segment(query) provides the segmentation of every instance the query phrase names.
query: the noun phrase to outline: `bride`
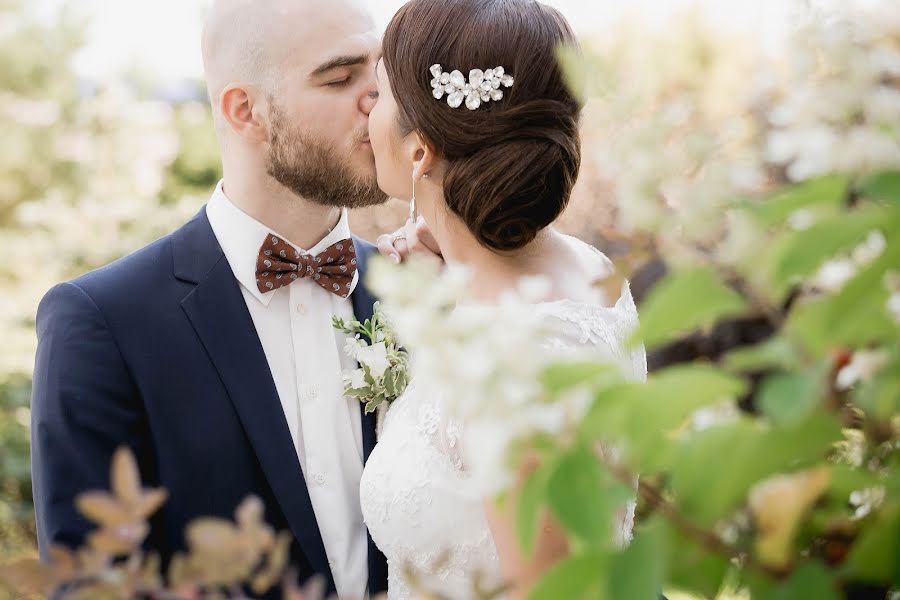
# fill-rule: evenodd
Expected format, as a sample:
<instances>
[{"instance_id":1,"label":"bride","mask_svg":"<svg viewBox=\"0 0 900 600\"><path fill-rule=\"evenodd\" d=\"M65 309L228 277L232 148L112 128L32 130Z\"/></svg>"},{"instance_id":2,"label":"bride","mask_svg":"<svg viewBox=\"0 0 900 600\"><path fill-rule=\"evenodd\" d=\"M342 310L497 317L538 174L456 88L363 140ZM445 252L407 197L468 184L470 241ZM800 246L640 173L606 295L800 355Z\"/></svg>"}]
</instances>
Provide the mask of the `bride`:
<instances>
[{"instance_id":1,"label":"bride","mask_svg":"<svg viewBox=\"0 0 900 600\"><path fill-rule=\"evenodd\" d=\"M412 0L396 14L385 33L382 58L377 65L378 100L369 117L370 138L376 161L379 187L390 196L411 199L422 218L379 242L382 252L396 259L417 250L438 252L446 263L464 265L471 273L472 300L489 305L525 277L540 276L550 282L551 301L534 306L535 313L552 325L554 349L621 355L628 328L636 322L636 310L627 285L612 307L592 283L611 274L611 262L595 248L557 231L551 226L567 205L581 162L579 126L582 103L568 89L556 54L561 45L576 46L571 28L559 12L533 0ZM389 599L417 598L407 574L412 571L423 588L449 598L471 598L473 579L480 575L483 588L510 582L509 596L523 597L544 571L568 552L562 530L547 517L532 557L520 554L510 516L497 511L487 499L468 497L463 491L468 468L458 444L457 424L447 418L440 398L417 395L415 380L389 410L381 437L364 470L360 486L363 515L372 536L389 561ZM629 376L639 380L646 376L646 361L642 350L628 354ZM622 541L629 539L633 505L624 508L618 531Z\"/></svg>"}]
</instances>

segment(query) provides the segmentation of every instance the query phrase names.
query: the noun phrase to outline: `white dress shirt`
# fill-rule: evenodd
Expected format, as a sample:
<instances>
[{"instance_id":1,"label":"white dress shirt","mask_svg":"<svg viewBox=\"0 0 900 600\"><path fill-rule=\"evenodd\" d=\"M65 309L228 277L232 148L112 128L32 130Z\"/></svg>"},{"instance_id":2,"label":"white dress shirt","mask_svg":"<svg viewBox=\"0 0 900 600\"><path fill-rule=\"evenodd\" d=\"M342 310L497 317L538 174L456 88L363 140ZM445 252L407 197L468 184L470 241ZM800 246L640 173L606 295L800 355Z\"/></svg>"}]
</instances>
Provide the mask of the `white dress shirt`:
<instances>
[{"instance_id":1,"label":"white dress shirt","mask_svg":"<svg viewBox=\"0 0 900 600\"><path fill-rule=\"evenodd\" d=\"M359 483L363 467L362 427L359 401L343 395L342 371L358 366L342 351L347 336L332 327L332 316L353 319L352 303L322 288L311 279L301 279L277 290L263 294L256 285L256 262L260 247L271 233L288 242L285 236L265 226L236 207L226 196L220 181L206 209L211 226L238 282L266 356L303 472L339 597L361 598L366 595L368 575L367 535L360 508ZM307 253L316 255L340 240L350 238L347 213L344 209L337 226ZM358 283L358 273L352 282L353 290Z\"/></svg>"}]
</instances>

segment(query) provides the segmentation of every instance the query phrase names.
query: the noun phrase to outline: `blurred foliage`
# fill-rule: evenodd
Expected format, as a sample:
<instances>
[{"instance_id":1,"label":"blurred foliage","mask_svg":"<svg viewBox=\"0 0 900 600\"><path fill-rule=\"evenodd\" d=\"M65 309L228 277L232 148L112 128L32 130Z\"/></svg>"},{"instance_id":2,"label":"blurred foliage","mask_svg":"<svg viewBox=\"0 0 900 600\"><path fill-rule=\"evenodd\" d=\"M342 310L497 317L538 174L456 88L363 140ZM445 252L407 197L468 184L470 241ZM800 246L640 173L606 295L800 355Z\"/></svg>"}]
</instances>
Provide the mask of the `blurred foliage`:
<instances>
[{"instance_id":1,"label":"blurred foliage","mask_svg":"<svg viewBox=\"0 0 900 600\"><path fill-rule=\"evenodd\" d=\"M0 127L5 132L0 145L0 251L5 256L0 266L0 323L4 342L0 348L0 558L34 551L34 531L28 442L30 381L35 345L34 318L40 298L54 284L81 274L135 250L177 227L198 210L222 174L204 84L196 82L187 102L155 98L152 85L131 79L99 85L75 78L70 61L83 42L86 23L78 15L78 3L64 4L53 19L39 19L25 0L5 0L0 5Z\"/></svg>"},{"instance_id":2,"label":"blurred foliage","mask_svg":"<svg viewBox=\"0 0 900 600\"><path fill-rule=\"evenodd\" d=\"M92 600L104 598L171 598L245 599L248 592L260 596L284 581L284 600L317 600L322 594L311 588L300 590L286 572L292 538L290 532L277 534L263 521L264 507L259 499L250 497L236 509L234 522L206 517L192 522L185 531L189 551L175 555L168 567L167 577L163 577L160 557L143 552L142 546L149 532L148 520L167 500L164 489L143 489L134 455L125 447L114 454L111 469L111 492L93 491L82 493L75 501L80 513L97 526L82 549L75 550L55 545L50 550L51 563L42 565L36 558L26 558L0 567L0 590L16 594L48 594L58 589L56 596L69 600Z\"/></svg>"},{"instance_id":3,"label":"blurred foliage","mask_svg":"<svg viewBox=\"0 0 900 600\"><path fill-rule=\"evenodd\" d=\"M34 543L34 520L31 496L28 428L30 416L30 382L24 378L17 378L0 385L0 499L0 557L17 554Z\"/></svg>"},{"instance_id":4,"label":"blurred foliage","mask_svg":"<svg viewBox=\"0 0 900 600\"><path fill-rule=\"evenodd\" d=\"M543 437L545 469L566 475L519 507L525 537L540 506L551 509L572 537L575 554L550 573L531 599L554 598L564 584L571 598L651 598L657 589L677 590L712 598L735 593L754 598L894 598L900 589L900 142L900 24L894 2L840 3L833 12L804 11L780 61L767 56L750 40L729 38L695 13L673 20L664 31L633 31L601 41L585 65L574 56L564 55L579 84L600 107L588 126L615 139L595 153L615 181L620 223L650 237L661 266L641 308L641 326L634 340L643 342L659 368L645 385L594 380L594 403L572 438L570 430L549 445ZM587 481L595 498L625 494L638 472L643 507L633 543L624 551L611 546L604 526L612 521L614 507L583 501ZM618 444L623 455L613 462L595 450L598 442Z\"/></svg>"},{"instance_id":5,"label":"blurred foliage","mask_svg":"<svg viewBox=\"0 0 900 600\"><path fill-rule=\"evenodd\" d=\"M685 265L673 270L648 295L639 336L653 350L687 332L739 314L769 315L771 334L761 344L739 347L713 366L704 359L658 370L645 385L594 383L595 402L578 429L575 445L569 435L546 447L545 468L564 474L537 499L529 498L528 511L547 505L574 539L575 555L552 572L531 598L554 598L559 577L575 590L570 597L651 598L654 589L672 588L709 598L738 589L754 598L885 598L900 586L900 386L900 316L893 313L884 281L900 264L900 187L880 200L865 194L857 183L843 182L856 199L818 225L843 231L862 219L867 227L837 244L827 237L812 239L782 223L765 222L771 242L751 259L762 272L762 296L747 295L745 283L711 257L712 266ZM782 273L790 271L793 294L828 260L861 244L870 228L882 233L886 243L879 256L853 274L839 291L810 289L787 304ZM636 473L642 474L639 492L646 505L633 543L623 552L609 546L607 528L614 516L613 507L583 501L587 489L575 482L591 481L590 497L614 498L626 492ZM822 191L810 194L806 185L767 200L823 202ZM616 443L624 450L620 461L609 461L592 451L598 441ZM757 213L760 205L745 205L738 210Z\"/></svg>"},{"instance_id":6,"label":"blurred foliage","mask_svg":"<svg viewBox=\"0 0 900 600\"><path fill-rule=\"evenodd\" d=\"M453 318L454 278L421 276L383 264L372 281L405 344L419 364L417 390L438 390L451 415L462 422L459 445L466 453L469 485L485 463L500 463L490 480L506 482L537 454L540 466L520 488L506 489L505 506L515 504L520 545L533 550L541 517L549 511L566 530L572 551L530 593L529 600L564 598L650 600L661 590L708 598L801 599L894 599L900 592L900 175L900 18L895 1L837 2L831 11L801 10L795 30L778 56L765 53L755 40L724 33L697 11L669 20L660 30L637 23L600 40L582 56L564 51L562 56L591 101L585 127L596 143L586 153L613 180L619 223L648 241L656 271L640 308L641 323L631 340L657 359L646 384L616 362L561 362L543 372L544 390L530 390L540 352L516 340L529 321L508 302L483 321ZM635 481L642 506L632 542L623 547L612 533L622 504L634 493ZM458 369L451 355L476 358ZM632 275L626 260L617 267Z\"/></svg>"},{"instance_id":7,"label":"blurred foliage","mask_svg":"<svg viewBox=\"0 0 900 600\"><path fill-rule=\"evenodd\" d=\"M573 539L575 552L534 591L533 598L652 598L658 589L675 589L706 597L730 595L758 598L882 598L900 585L900 440L900 213L900 162L894 163L900 138L900 27L895 12L873 13L850 28L800 30L802 41L780 65L760 65L754 47L689 18L659 35L624 28L597 47L583 85L592 98L586 121L584 173L564 228L602 246L660 264L642 311L641 338L669 367L654 374L647 385L595 383L595 401L585 419L559 443L543 442L542 480L532 485L518 523L527 546L539 510L552 509ZM84 24L67 8L52 22L34 20L24 0L0 0L0 253L0 328L0 559L28 552L33 540L28 453L28 407L36 306L50 285L111 261L176 227L198 210L221 173L209 111L198 86L197 102L157 100L144 83L87 84L73 75L69 61L83 40ZM81 509L103 526L83 554L56 553L68 575L89 576L98 558L139 547L145 518L162 500L161 492L141 492L122 457L116 493L81 498ZM242 576L256 571L264 551L274 551L277 537L257 521L252 500L238 512L238 525L206 522L194 530L195 555L239 563ZM621 500L640 472L641 519L633 543L625 550L609 546L612 502L584 502L584 496ZM396 202L386 210L359 213L353 227L364 235L393 228L404 211ZM158 586L151 556L114 566L120 584ZM187 557L176 563L188 581L235 584ZM625 449L620 461L595 460L595 443L614 439ZM615 218L630 229L627 240L607 231ZM30 563L38 585L56 577ZM603 202L614 180L617 206ZM632 274L631 258L617 263ZM35 256L54 256L35 268Z\"/></svg>"}]
</instances>

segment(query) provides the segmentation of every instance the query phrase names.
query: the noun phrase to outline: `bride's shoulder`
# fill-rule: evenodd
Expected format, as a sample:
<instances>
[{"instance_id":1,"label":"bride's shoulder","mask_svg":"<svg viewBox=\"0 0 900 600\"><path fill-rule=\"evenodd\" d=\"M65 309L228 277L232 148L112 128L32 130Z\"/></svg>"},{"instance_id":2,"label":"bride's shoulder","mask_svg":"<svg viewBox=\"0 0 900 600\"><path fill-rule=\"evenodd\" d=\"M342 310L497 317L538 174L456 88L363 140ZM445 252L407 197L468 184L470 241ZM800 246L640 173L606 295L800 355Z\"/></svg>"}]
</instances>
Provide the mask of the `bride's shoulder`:
<instances>
[{"instance_id":1,"label":"bride's shoulder","mask_svg":"<svg viewBox=\"0 0 900 600\"><path fill-rule=\"evenodd\" d=\"M615 271L614 265L607 255L592 245L572 235L560 233L561 238L568 246L574 254L578 256L583 266L593 274L599 278L606 277L613 275Z\"/></svg>"},{"instance_id":2,"label":"bride's shoulder","mask_svg":"<svg viewBox=\"0 0 900 600\"><path fill-rule=\"evenodd\" d=\"M572 235L559 233L558 238L566 259L559 262L566 262L565 272L562 279L565 289L559 291L561 297L567 297L572 300L578 300L588 304L596 304L607 307L615 303L625 282L608 256L592 245ZM582 282L583 286L578 284L572 285L576 282Z\"/></svg>"}]
</instances>

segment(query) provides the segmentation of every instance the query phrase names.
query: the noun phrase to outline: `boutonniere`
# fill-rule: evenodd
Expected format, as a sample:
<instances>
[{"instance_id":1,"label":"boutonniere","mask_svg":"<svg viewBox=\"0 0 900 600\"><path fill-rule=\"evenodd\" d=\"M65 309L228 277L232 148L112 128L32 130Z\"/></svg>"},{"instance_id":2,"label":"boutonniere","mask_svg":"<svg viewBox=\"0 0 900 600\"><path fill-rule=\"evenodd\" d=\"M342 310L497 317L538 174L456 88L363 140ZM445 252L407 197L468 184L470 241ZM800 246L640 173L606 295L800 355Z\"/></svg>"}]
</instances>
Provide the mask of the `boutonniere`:
<instances>
[{"instance_id":1,"label":"boutonniere","mask_svg":"<svg viewBox=\"0 0 900 600\"><path fill-rule=\"evenodd\" d=\"M398 345L394 331L376 303L372 318L362 323L356 320L348 322L334 316L333 323L335 328L352 336L348 339L344 349L347 355L358 362L359 368L343 373L345 395L356 398L365 404L365 413L369 414L377 410L382 404L386 407L403 393L409 382L410 374L408 353Z\"/></svg>"}]
</instances>

